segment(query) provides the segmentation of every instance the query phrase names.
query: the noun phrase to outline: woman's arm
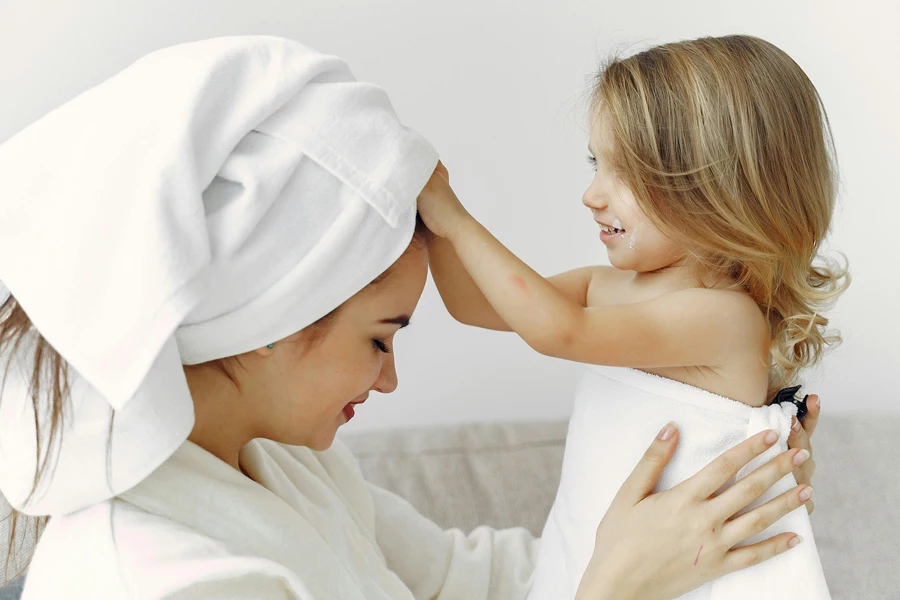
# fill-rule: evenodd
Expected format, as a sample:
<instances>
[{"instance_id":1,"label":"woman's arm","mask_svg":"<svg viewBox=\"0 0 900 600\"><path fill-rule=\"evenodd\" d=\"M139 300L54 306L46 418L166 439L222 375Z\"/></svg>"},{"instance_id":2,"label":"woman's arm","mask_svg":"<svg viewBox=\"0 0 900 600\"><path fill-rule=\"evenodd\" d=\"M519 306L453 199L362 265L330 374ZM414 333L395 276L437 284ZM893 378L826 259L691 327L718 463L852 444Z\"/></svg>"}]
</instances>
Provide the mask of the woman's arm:
<instances>
[{"instance_id":1,"label":"woman's arm","mask_svg":"<svg viewBox=\"0 0 900 600\"><path fill-rule=\"evenodd\" d=\"M458 529L445 530L422 515L405 500L386 490L369 485L374 502L376 538L389 567L408 587L416 600L524 600L530 590L538 546L534 537L524 528L497 530L486 527L480 527L467 534Z\"/></svg>"}]
</instances>

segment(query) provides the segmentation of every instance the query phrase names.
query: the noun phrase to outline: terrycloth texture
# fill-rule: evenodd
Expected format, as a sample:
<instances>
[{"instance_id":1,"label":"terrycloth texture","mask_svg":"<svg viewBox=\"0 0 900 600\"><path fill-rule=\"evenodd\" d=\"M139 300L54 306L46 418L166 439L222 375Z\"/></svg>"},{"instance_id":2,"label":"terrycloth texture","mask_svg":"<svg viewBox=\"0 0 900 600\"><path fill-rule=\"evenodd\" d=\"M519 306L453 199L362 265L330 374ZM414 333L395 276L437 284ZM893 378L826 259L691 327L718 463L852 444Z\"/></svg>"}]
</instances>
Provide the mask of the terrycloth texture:
<instances>
[{"instance_id":1,"label":"terrycloth texture","mask_svg":"<svg viewBox=\"0 0 900 600\"><path fill-rule=\"evenodd\" d=\"M737 474L737 481L787 449L790 424L797 407L786 404L756 408L671 380L633 369L589 365L577 391L573 415L570 422L559 490L545 526L530 600L573 599L593 551L595 531L618 490L642 456L650 440L669 420L678 424L681 436L677 451L658 482L656 491L669 489L693 475L727 449L768 428L780 433L780 441ZM752 543L789 530L801 535L805 541L792 551L757 566L728 575L681 596L685 600L826 600L830 599L806 509L799 508L745 543ZM792 475L782 479L750 508L771 500L797 485Z\"/></svg>"},{"instance_id":2,"label":"terrycloth texture","mask_svg":"<svg viewBox=\"0 0 900 600\"><path fill-rule=\"evenodd\" d=\"M295 42L273 37L232 37L181 45L155 52L41 119L0 147L0 276L37 328L73 368L73 416L63 434L53 476L24 507L35 473L34 414L26 386L31 369L27 349L16 358L0 404L0 488L11 504L31 514L64 514L114 496L138 483L177 449L191 430L194 412L181 366L248 352L296 332L333 310L388 268L408 246L415 225L416 197L436 165L437 153L425 140L399 123L383 90L355 80L342 60L319 54ZM110 440L111 409L117 410Z\"/></svg>"},{"instance_id":3,"label":"terrycloth texture","mask_svg":"<svg viewBox=\"0 0 900 600\"><path fill-rule=\"evenodd\" d=\"M325 452L255 440L241 452L241 468L259 481L259 485L191 442L187 442L154 473L124 495L73 514L52 519L37 550L25 587L24 600L71 598L136 599L176 598L181 599L240 598L323 600L437 599L442 600L516 600L526 597L533 568L537 542L523 529L496 531L483 527L466 536L457 530L444 531L417 513L404 499L366 484L355 459L340 441Z\"/></svg>"}]
</instances>

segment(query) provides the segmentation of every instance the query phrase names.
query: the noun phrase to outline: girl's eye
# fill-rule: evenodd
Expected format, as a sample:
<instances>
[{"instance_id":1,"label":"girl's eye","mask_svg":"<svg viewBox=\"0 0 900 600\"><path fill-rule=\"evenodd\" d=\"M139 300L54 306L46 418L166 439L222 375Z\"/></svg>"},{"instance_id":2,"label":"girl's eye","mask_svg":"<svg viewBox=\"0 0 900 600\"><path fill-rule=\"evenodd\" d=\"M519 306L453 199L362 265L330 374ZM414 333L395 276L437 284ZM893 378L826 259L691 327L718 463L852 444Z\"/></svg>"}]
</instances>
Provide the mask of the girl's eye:
<instances>
[{"instance_id":1,"label":"girl's eye","mask_svg":"<svg viewBox=\"0 0 900 600\"><path fill-rule=\"evenodd\" d=\"M390 350L385 343L381 340L377 339L373 339L372 341L375 348L381 352L388 354L390 353Z\"/></svg>"},{"instance_id":2,"label":"girl's eye","mask_svg":"<svg viewBox=\"0 0 900 600\"><path fill-rule=\"evenodd\" d=\"M593 170L596 171L597 169L597 162L595 157L591 155L588 155L587 158L588 163L592 166Z\"/></svg>"}]
</instances>

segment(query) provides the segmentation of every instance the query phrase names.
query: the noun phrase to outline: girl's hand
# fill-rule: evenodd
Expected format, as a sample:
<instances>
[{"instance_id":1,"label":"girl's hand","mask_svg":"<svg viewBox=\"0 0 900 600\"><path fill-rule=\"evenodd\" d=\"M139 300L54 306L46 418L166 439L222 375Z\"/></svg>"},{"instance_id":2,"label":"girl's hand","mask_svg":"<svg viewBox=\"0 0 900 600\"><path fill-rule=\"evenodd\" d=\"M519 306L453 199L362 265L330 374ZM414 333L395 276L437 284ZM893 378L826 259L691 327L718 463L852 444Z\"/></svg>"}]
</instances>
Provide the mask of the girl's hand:
<instances>
[{"instance_id":1,"label":"girl's hand","mask_svg":"<svg viewBox=\"0 0 900 600\"><path fill-rule=\"evenodd\" d=\"M459 225L471 218L451 188L449 182L449 175L443 164L439 162L429 181L425 186L418 197L418 211L419 215L429 230L437 236L443 238L449 238Z\"/></svg>"},{"instance_id":2,"label":"girl's hand","mask_svg":"<svg viewBox=\"0 0 900 600\"><path fill-rule=\"evenodd\" d=\"M773 432L762 432L724 453L694 476L668 491L652 494L652 490L661 472L674 453L679 433L673 427L668 438L665 427L621 488L597 530L594 553L576 595L576 600L670 600L728 573L755 565L786 551L801 540L795 533L784 533L755 544L735 549L735 545L760 532L803 504L802 491L812 489L802 484L740 517L733 517L796 467L794 462L802 462L806 454L799 450L789 450L761 467L716 496L716 492L745 465L775 443L778 435Z\"/></svg>"},{"instance_id":3,"label":"girl's hand","mask_svg":"<svg viewBox=\"0 0 900 600\"><path fill-rule=\"evenodd\" d=\"M792 422L793 426L788 441L789 447L793 449L804 449L812 454L812 449L810 443L810 438L814 433L820 413L820 406L819 397L815 394L811 394L807 400L808 413L799 424L795 417ZM811 479L815 470L815 461L811 458L795 469L793 473L798 484L805 485L811 485ZM815 509L813 500L809 500L806 504L807 511L810 515Z\"/></svg>"}]
</instances>

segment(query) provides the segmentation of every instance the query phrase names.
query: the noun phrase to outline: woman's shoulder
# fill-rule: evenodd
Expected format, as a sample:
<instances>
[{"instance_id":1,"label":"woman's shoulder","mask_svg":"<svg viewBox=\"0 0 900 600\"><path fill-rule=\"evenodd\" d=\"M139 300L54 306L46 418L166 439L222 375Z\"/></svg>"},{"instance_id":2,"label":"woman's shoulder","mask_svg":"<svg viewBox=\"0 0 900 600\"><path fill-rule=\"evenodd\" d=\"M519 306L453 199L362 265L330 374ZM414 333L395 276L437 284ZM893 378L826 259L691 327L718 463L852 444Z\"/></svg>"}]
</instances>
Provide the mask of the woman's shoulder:
<instances>
[{"instance_id":1,"label":"woman's shoulder","mask_svg":"<svg viewBox=\"0 0 900 600\"><path fill-rule=\"evenodd\" d=\"M224 548L216 552L216 543L211 539L158 515L152 514L121 500L115 499L99 503L74 513L51 518L37 546L30 566L23 597L36 599L70 597L113 598L140 598L161 597L172 588L172 556L185 557L202 547L205 558L222 553Z\"/></svg>"},{"instance_id":2,"label":"woman's shoulder","mask_svg":"<svg viewBox=\"0 0 900 600\"><path fill-rule=\"evenodd\" d=\"M163 516L146 511L123 500L113 499L71 514L51 519L38 545L26 580L24 598L36 599L69 597L141 599L179 597L191 590L191 598L224 598L247 585L247 597L284 597L283 568L275 563L261 558L236 555L222 542ZM278 596L263 593L269 588L281 592Z\"/></svg>"},{"instance_id":3,"label":"woman's shoulder","mask_svg":"<svg viewBox=\"0 0 900 600\"><path fill-rule=\"evenodd\" d=\"M43 532L32 557L24 590L23 597L36 599L68 597L123 597L124 590L119 572L116 566L113 541L110 532L110 502L106 501L70 514L51 518Z\"/></svg>"}]
</instances>

